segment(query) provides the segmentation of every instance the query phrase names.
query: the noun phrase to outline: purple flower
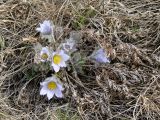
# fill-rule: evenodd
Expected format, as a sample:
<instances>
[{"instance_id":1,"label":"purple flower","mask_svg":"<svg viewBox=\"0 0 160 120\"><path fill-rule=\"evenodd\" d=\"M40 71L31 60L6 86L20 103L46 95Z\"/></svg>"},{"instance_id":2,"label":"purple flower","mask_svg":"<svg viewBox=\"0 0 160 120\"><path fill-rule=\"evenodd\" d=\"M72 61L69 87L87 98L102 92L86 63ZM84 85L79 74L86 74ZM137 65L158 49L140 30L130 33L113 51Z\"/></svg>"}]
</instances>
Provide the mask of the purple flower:
<instances>
[{"instance_id":1,"label":"purple flower","mask_svg":"<svg viewBox=\"0 0 160 120\"><path fill-rule=\"evenodd\" d=\"M104 49L101 48L97 50L92 53L91 58L100 63L110 63L110 61L108 57L107 57Z\"/></svg>"},{"instance_id":2,"label":"purple flower","mask_svg":"<svg viewBox=\"0 0 160 120\"><path fill-rule=\"evenodd\" d=\"M53 30L53 27L50 21L46 20L42 23L40 23L40 27L39 27L35 29L43 35L51 35Z\"/></svg>"}]
</instances>

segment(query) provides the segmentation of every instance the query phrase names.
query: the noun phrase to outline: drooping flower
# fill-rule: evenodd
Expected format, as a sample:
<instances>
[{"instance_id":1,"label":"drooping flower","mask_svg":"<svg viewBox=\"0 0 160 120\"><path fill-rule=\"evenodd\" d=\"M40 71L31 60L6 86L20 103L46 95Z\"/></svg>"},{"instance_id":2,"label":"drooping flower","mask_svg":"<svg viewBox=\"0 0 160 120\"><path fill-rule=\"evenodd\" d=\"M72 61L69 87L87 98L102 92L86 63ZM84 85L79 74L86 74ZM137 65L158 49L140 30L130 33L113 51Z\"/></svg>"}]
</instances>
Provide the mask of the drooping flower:
<instances>
[{"instance_id":1,"label":"drooping flower","mask_svg":"<svg viewBox=\"0 0 160 120\"><path fill-rule=\"evenodd\" d=\"M96 61L96 62L103 63L110 63L110 61L106 54L104 49L101 48L97 50L92 53L91 58L92 59Z\"/></svg>"},{"instance_id":2,"label":"drooping flower","mask_svg":"<svg viewBox=\"0 0 160 120\"><path fill-rule=\"evenodd\" d=\"M40 60L43 62L45 62L49 60L50 58L50 52L48 47L42 47L42 49L40 53Z\"/></svg>"},{"instance_id":3,"label":"drooping flower","mask_svg":"<svg viewBox=\"0 0 160 120\"><path fill-rule=\"evenodd\" d=\"M40 23L40 27L38 28L36 28L36 30L44 35L48 35L52 34L52 31L53 29L51 24L50 21L45 20L43 23Z\"/></svg>"},{"instance_id":4,"label":"drooping flower","mask_svg":"<svg viewBox=\"0 0 160 120\"><path fill-rule=\"evenodd\" d=\"M64 51L72 53L70 52L72 52L76 51L75 42L72 38L68 38L70 39L67 39L65 43L62 44L62 49L63 47Z\"/></svg>"},{"instance_id":5,"label":"drooping flower","mask_svg":"<svg viewBox=\"0 0 160 120\"><path fill-rule=\"evenodd\" d=\"M49 101L55 94L56 97L61 98L63 97L62 91L64 90L63 86L59 79L54 75L53 76L46 78L45 81L41 82L40 84L41 86L40 95L47 95Z\"/></svg>"},{"instance_id":6,"label":"drooping flower","mask_svg":"<svg viewBox=\"0 0 160 120\"><path fill-rule=\"evenodd\" d=\"M54 30L53 32L54 26L51 22L52 21L46 20L42 23L40 23L40 27L36 28L37 31L41 33L42 40L44 38L45 38L49 40L49 42L52 42L52 40L55 41L54 36Z\"/></svg>"},{"instance_id":7,"label":"drooping flower","mask_svg":"<svg viewBox=\"0 0 160 120\"><path fill-rule=\"evenodd\" d=\"M65 53L63 50L59 50L61 51L53 52L52 57L52 66L55 72L58 72L60 69L60 67L66 67L66 63L65 63L68 59L69 61L70 56L69 56L66 54Z\"/></svg>"}]
</instances>

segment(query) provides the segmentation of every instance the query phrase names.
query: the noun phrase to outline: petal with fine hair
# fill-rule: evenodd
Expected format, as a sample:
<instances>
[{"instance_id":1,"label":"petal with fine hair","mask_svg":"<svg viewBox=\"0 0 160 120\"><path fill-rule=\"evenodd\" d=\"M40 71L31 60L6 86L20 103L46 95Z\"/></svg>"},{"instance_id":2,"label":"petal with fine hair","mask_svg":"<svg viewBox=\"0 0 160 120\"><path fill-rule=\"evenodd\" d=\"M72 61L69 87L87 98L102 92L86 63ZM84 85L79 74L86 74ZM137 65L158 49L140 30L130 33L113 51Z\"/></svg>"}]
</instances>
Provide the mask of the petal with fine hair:
<instances>
[{"instance_id":1,"label":"petal with fine hair","mask_svg":"<svg viewBox=\"0 0 160 120\"><path fill-rule=\"evenodd\" d=\"M52 66L55 72L58 72L60 70L60 66L58 65L54 65L56 64L52 63Z\"/></svg>"},{"instance_id":2,"label":"petal with fine hair","mask_svg":"<svg viewBox=\"0 0 160 120\"><path fill-rule=\"evenodd\" d=\"M61 67L66 67L66 63L63 61L58 65Z\"/></svg>"},{"instance_id":3,"label":"petal with fine hair","mask_svg":"<svg viewBox=\"0 0 160 120\"><path fill-rule=\"evenodd\" d=\"M48 91L47 94L48 100L50 100L54 95L54 91Z\"/></svg>"},{"instance_id":4,"label":"petal with fine hair","mask_svg":"<svg viewBox=\"0 0 160 120\"><path fill-rule=\"evenodd\" d=\"M63 54L63 56L62 56L64 61L65 61L69 60L70 56L66 55L68 54Z\"/></svg>"},{"instance_id":5,"label":"petal with fine hair","mask_svg":"<svg viewBox=\"0 0 160 120\"><path fill-rule=\"evenodd\" d=\"M60 92L62 91L58 89L56 90L55 91L55 96L59 98L62 98L63 96L62 92Z\"/></svg>"},{"instance_id":6,"label":"petal with fine hair","mask_svg":"<svg viewBox=\"0 0 160 120\"><path fill-rule=\"evenodd\" d=\"M47 94L48 90L44 87L42 87L40 91L40 95L43 95Z\"/></svg>"}]
</instances>

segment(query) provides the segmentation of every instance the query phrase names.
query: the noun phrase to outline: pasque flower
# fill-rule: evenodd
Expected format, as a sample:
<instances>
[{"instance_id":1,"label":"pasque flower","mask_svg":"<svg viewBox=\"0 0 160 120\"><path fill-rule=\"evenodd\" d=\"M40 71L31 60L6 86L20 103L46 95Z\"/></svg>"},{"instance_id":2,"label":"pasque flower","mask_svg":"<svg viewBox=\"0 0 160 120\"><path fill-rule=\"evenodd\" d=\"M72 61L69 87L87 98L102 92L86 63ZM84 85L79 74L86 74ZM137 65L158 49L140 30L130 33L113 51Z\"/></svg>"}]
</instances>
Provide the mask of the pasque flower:
<instances>
[{"instance_id":1,"label":"pasque flower","mask_svg":"<svg viewBox=\"0 0 160 120\"><path fill-rule=\"evenodd\" d=\"M53 30L53 27L50 21L46 20L42 23L40 23L40 27L39 27L35 29L43 35L51 35Z\"/></svg>"},{"instance_id":2,"label":"pasque flower","mask_svg":"<svg viewBox=\"0 0 160 120\"><path fill-rule=\"evenodd\" d=\"M44 38L48 39L50 43L51 42L53 41L51 40L55 41L54 36L54 30L53 32L54 28L54 25L50 22L52 21L46 20L42 23L40 23L40 27L36 28L37 31L41 33L41 37Z\"/></svg>"},{"instance_id":3,"label":"pasque flower","mask_svg":"<svg viewBox=\"0 0 160 120\"><path fill-rule=\"evenodd\" d=\"M40 95L47 95L49 101L55 94L56 97L61 98L63 97L62 91L64 90L63 86L59 79L54 75L53 76L46 78L45 81L41 82L40 84L41 86Z\"/></svg>"},{"instance_id":4,"label":"pasque flower","mask_svg":"<svg viewBox=\"0 0 160 120\"><path fill-rule=\"evenodd\" d=\"M66 67L66 63L65 63L68 59L69 61L70 56L67 55L64 51L65 50L62 50L54 52L52 54L52 60L51 58L52 62L52 66L55 72L58 72L60 69L60 67Z\"/></svg>"},{"instance_id":5,"label":"pasque flower","mask_svg":"<svg viewBox=\"0 0 160 120\"><path fill-rule=\"evenodd\" d=\"M43 62L45 62L49 60L50 58L50 52L48 47L42 47L42 49L40 53L40 60Z\"/></svg>"},{"instance_id":6,"label":"pasque flower","mask_svg":"<svg viewBox=\"0 0 160 120\"><path fill-rule=\"evenodd\" d=\"M92 59L100 63L110 63L110 61L106 54L104 49L101 48L97 50L92 53L91 58Z\"/></svg>"}]
</instances>

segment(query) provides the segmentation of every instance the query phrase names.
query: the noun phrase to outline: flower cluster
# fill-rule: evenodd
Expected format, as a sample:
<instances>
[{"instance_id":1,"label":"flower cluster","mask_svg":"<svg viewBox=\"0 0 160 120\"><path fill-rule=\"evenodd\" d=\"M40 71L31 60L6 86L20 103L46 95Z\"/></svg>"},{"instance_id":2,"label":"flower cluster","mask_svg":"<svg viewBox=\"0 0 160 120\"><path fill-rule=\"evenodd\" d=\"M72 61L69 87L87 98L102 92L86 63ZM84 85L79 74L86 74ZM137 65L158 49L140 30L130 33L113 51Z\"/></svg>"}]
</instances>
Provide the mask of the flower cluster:
<instances>
[{"instance_id":1,"label":"flower cluster","mask_svg":"<svg viewBox=\"0 0 160 120\"><path fill-rule=\"evenodd\" d=\"M53 48L48 46L42 47L42 45L38 45L41 46L37 48L40 48L39 52L37 52L36 58L38 58L41 64L42 63L49 63L52 69L55 73L59 72L61 68L66 67L67 67L69 59L73 59L71 58L71 54L77 50L76 47L76 42L73 37L68 38L70 39L66 39L64 43L61 43L57 49L58 50L53 50ZM64 90L63 85L59 78L55 75L51 75L53 76L47 78L42 82L40 84L41 86L40 95L47 95L49 101L55 94L56 97L61 98L63 97L62 91ZM42 23L40 23L40 28L39 26L36 30L41 33L40 34L42 39L45 38L46 40L47 38L50 43L54 43L56 42L55 39L56 26L52 24L52 22L48 20L46 20ZM88 58L95 61L99 63L110 63L110 61L107 56L104 49L100 48L100 49L94 51ZM36 63L38 63L37 61Z\"/></svg>"},{"instance_id":2,"label":"flower cluster","mask_svg":"<svg viewBox=\"0 0 160 120\"><path fill-rule=\"evenodd\" d=\"M66 54L64 50L54 51L52 53L51 49L50 51L48 47L42 47L42 49L40 53L40 58L41 62L47 62L47 61L51 62L51 66L52 66L55 72L59 72L61 66L62 67L66 67L66 61L68 61L70 57L68 57L70 56Z\"/></svg>"}]
</instances>

